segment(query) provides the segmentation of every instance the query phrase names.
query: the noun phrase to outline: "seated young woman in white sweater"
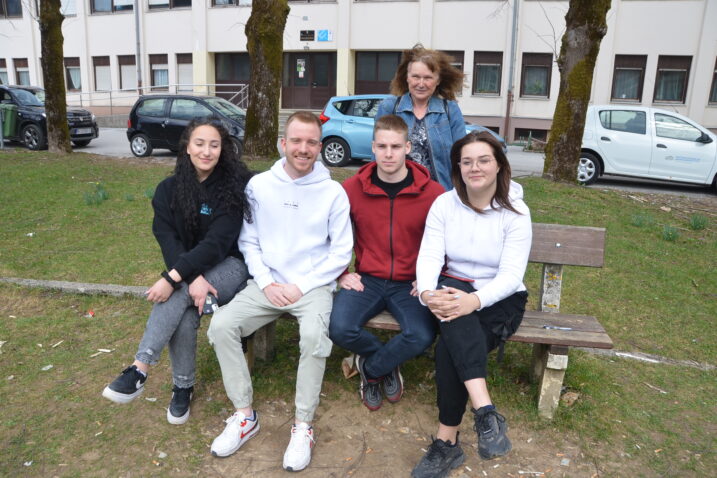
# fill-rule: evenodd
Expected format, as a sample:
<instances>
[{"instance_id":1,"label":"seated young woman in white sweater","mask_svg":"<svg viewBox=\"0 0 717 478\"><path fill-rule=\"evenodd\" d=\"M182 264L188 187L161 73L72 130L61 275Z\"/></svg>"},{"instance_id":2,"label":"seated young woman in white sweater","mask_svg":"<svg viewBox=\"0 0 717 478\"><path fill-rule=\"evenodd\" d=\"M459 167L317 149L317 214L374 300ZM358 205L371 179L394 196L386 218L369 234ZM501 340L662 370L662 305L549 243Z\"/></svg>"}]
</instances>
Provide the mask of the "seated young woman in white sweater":
<instances>
[{"instance_id":1,"label":"seated young woman in white sweater","mask_svg":"<svg viewBox=\"0 0 717 478\"><path fill-rule=\"evenodd\" d=\"M458 430L469 398L472 404L480 458L489 459L504 455L511 450L505 418L497 412L491 400L486 383L487 354L500 345L520 326L528 294L522 281L529 257L532 235L530 213L522 198L522 187L511 180L510 166L500 144L489 132L472 132L454 144L451 151L451 173L454 189L439 196L430 208L417 263L417 286L421 302L430 309L439 321L440 333L436 347L436 377L439 426L436 438L411 475L416 478L445 476L466 459L458 442Z\"/></svg>"}]
</instances>

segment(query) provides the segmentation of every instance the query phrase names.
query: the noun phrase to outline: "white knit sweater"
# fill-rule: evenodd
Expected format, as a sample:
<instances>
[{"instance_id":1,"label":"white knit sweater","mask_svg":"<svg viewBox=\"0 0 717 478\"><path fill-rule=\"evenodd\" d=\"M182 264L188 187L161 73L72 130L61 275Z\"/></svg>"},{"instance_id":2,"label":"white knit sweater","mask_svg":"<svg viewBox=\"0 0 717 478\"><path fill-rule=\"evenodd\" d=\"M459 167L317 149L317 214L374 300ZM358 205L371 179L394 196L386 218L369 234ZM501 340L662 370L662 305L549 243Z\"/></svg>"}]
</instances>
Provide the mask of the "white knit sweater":
<instances>
[{"instance_id":1,"label":"white knit sweater","mask_svg":"<svg viewBox=\"0 0 717 478\"><path fill-rule=\"evenodd\" d=\"M499 207L486 210L484 214L478 214L461 202L455 190L444 193L435 200L429 212L417 262L417 286L419 294L426 290L435 290L444 264L447 274L471 280L481 304L481 308L486 308L518 291L525 290L523 279L531 247L532 229L529 209L523 201L522 187L517 183L511 181L509 196L511 204L520 214Z\"/></svg>"}]
</instances>

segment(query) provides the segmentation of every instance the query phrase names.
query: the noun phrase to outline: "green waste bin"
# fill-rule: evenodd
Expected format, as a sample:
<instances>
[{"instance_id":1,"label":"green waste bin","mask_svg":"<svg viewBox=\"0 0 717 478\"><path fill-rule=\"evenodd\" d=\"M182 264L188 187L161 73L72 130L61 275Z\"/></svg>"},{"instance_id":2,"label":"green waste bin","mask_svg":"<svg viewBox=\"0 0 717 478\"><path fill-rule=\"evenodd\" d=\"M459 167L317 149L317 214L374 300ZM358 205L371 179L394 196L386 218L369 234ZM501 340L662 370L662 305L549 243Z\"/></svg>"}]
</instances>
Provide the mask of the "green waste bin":
<instances>
[{"instance_id":1,"label":"green waste bin","mask_svg":"<svg viewBox=\"0 0 717 478\"><path fill-rule=\"evenodd\" d=\"M2 103L0 106L0 110L2 110L3 116L3 122L2 126L4 138L12 137L16 137L17 110L17 106L13 104L8 104Z\"/></svg>"}]
</instances>

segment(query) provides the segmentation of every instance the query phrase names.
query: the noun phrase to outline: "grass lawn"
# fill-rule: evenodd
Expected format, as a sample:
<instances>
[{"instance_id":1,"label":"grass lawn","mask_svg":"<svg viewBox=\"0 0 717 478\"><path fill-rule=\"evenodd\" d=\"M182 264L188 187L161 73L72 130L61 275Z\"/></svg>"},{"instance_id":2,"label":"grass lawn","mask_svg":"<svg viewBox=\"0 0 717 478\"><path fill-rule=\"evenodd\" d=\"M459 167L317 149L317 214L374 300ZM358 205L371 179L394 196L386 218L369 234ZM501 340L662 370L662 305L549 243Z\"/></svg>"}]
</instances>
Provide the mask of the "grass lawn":
<instances>
[{"instance_id":1,"label":"grass lawn","mask_svg":"<svg viewBox=\"0 0 717 478\"><path fill-rule=\"evenodd\" d=\"M206 474L207 446L229 407L214 354L200 331L198 387L203 400L193 405L191 421L183 427L136 422L157 420L170 394L167 356L155 370L154 403L143 399L130 407L109 406L100 396L101 389L131 359L151 306L139 299L77 296L0 285L0 450L0 476L120 476L130 469L133 476ZM602 269L565 268L561 311L598 316L619 350L645 353L715 365L717 336L714 325L717 312L717 198L690 200L558 185L536 178L520 180L534 221L605 227L607 231L606 262ZM577 443L586 460L594 462L598 476L706 476L715 473L717 371L604 358L572 350L565 385L580 396L573 406L561 406L553 422L540 420L535 409L535 386L528 382L530 347L510 343L502 366L492 368L491 391L514 430L527 430L554 443L563 439ZM152 214L150 200L156 184L171 172L170 166L76 154L58 158L46 153L0 152L0 203L3 207L0 234L0 276L138 285L150 285L164 267L150 228ZM269 364L257 364L255 384L257 400L292 402L296 347L279 347L279 355ZM434 396L430 358L421 357L408 363L403 370L413 398L430 406ZM355 382L342 380L338 365L345 352L335 348L327 368L324 403L355 394ZM297 342L295 324L281 320L277 344ZM526 280L530 290L536 291L540 270L531 264ZM172 467L155 458L158 450L169 451ZM708 218L703 228L695 227L695 213ZM554 470L548 476L592 476ZM333 170L336 180L350 176L351 170ZM254 169L267 169L269 162L251 163ZM90 358L100 348L114 351ZM96 317L84 317L91 308Z\"/></svg>"}]
</instances>

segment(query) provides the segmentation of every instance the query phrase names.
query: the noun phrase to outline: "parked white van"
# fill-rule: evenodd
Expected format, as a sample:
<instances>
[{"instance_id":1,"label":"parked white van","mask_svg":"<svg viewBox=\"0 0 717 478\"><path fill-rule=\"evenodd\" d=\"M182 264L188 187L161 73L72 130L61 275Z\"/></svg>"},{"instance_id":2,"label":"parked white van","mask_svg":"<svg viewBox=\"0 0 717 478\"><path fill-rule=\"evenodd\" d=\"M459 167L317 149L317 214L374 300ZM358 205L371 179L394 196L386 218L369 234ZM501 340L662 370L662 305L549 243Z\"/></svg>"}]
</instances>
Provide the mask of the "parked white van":
<instances>
[{"instance_id":1,"label":"parked white van","mask_svg":"<svg viewBox=\"0 0 717 478\"><path fill-rule=\"evenodd\" d=\"M717 136L704 127L681 115L665 110L647 107L624 105L593 105L588 108L577 175L578 182L592 184L603 174L609 174L716 186L717 166Z\"/></svg>"}]
</instances>

